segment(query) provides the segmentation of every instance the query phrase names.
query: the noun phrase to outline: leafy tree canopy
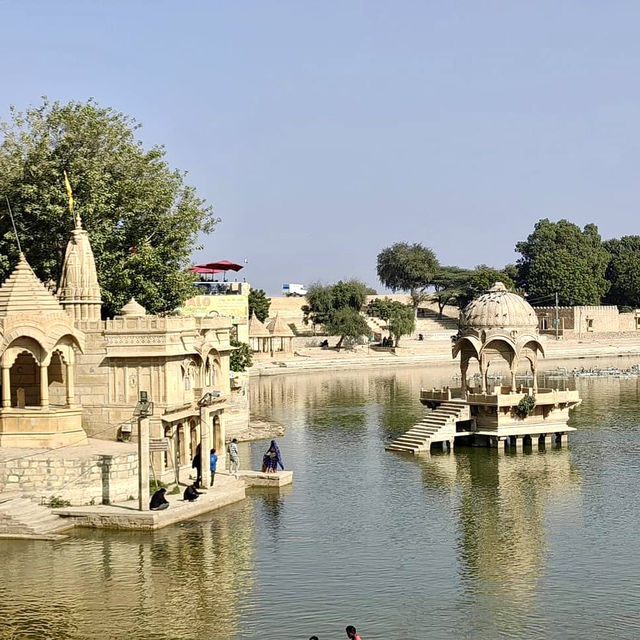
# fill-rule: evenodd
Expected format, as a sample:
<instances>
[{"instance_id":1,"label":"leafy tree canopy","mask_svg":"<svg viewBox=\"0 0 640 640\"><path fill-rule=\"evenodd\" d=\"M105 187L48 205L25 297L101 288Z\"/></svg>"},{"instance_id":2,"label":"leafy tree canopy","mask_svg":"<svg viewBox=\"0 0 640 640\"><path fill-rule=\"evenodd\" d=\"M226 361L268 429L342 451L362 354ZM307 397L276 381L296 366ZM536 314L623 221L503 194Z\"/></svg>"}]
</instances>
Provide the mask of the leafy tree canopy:
<instances>
[{"instance_id":1,"label":"leafy tree canopy","mask_svg":"<svg viewBox=\"0 0 640 640\"><path fill-rule=\"evenodd\" d=\"M339 350L347 337L355 340L370 333L370 329L361 313L350 307L343 307L332 310L325 325L328 335L341 336L336 346Z\"/></svg>"},{"instance_id":2,"label":"leafy tree canopy","mask_svg":"<svg viewBox=\"0 0 640 640\"><path fill-rule=\"evenodd\" d=\"M315 325L320 324L324 325L329 335L339 335L340 339L337 345L339 349L346 337L355 338L369 334L369 329L360 311L365 302L368 291L368 286L358 280L340 281L333 285L323 285L319 283L315 283L309 287L307 294L307 305L302 306L305 324L311 323Z\"/></svg>"},{"instance_id":3,"label":"leafy tree canopy","mask_svg":"<svg viewBox=\"0 0 640 640\"><path fill-rule=\"evenodd\" d=\"M249 316L250 318L254 312L257 319L263 322L266 320L269 315L271 300L266 294L263 289L252 289L249 294L248 298Z\"/></svg>"},{"instance_id":4,"label":"leafy tree canopy","mask_svg":"<svg viewBox=\"0 0 640 640\"><path fill-rule=\"evenodd\" d=\"M252 354L248 344L234 339L231 339L231 346L235 348L230 352L230 369L235 372L245 372L252 364Z\"/></svg>"},{"instance_id":5,"label":"leafy tree canopy","mask_svg":"<svg viewBox=\"0 0 640 640\"><path fill-rule=\"evenodd\" d=\"M470 301L486 292L497 282L502 282L508 290L515 290L515 284L504 270L498 270L486 265L478 265L475 269L469 272L468 277L464 285L464 289L458 300L461 309L463 309Z\"/></svg>"},{"instance_id":6,"label":"leafy tree canopy","mask_svg":"<svg viewBox=\"0 0 640 640\"><path fill-rule=\"evenodd\" d=\"M302 307L304 314L304 320L305 324L311 323L316 324L326 324L332 311L347 307L359 312L364 304L368 293L368 286L357 280L341 281L333 285L324 285L320 283L314 283L308 289L306 298L308 303Z\"/></svg>"},{"instance_id":7,"label":"leafy tree canopy","mask_svg":"<svg viewBox=\"0 0 640 640\"><path fill-rule=\"evenodd\" d=\"M410 244L404 243L396 243L380 252L377 257L377 274L383 285L394 291L407 291L411 294L414 307L420 303L420 295L432 282L438 268L438 262L433 251L419 243Z\"/></svg>"},{"instance_id":8,"label":"leafy tree canopy","mask_svg":"<svg viewBox=\"0 0 640 640\"><path fill-rule=\"evenodd\" d=\"M609 262L609 255L603 245L596 224L587 224L582 231L577 225L563 219L557 222L542 219L536 223L534 230L526 240L518 243L515 249L523 256L518 260L521 282L531 299L552 302L556 291L561 305L598 305L608 290L609 284L604 276Z\"/></svg>"},{"instance_id":9,"label":"leafy tree canopy","mask_svg":"<svg viewBox=\"0 0 640 640\"><path fill-rule=\"evenodd\" d=\"M400 302L387 299L376 299L369 304L368 309L369 314L380 318L386 321L389 331L392 335L397 346L400 340L403 335L410 335L415 330L415 311L412 305L407 305Z\"/></svg>"},{"instance_id":10,"label":"leafy tree canopy","mask_svg":"<svg viewBox=\"0 0 640 640\"><path fill-rule=\"evenodd\" d=\"M8 195L26 256L39 278L46 282L59 280L65 249L73 227L63 181L63 170L67 172L73 189L76 206L89 233L95 257L106 315L114 315L132 295L153 314L172 310L193 293L194 276L187 269L200 232L210 233L217 222L210 207L184 181L185 174L168 166L164 148L156 146L146 150L135 136L139 125L131 118L110 108L102 107L92 99L87 102L51 103L45 99L41 105L21 112L11 108L11 122L0 122L0 193ZM0 216L0 279L5 279L17 259L17 251L8 214Z\"/></svg>"},{"instance_id":11,"label":"leafy tree canopy","mask_svg":"<svg viewBox=\"0 0 640 640\"><path fill-rule=\"evenodd\" d=\"M458 306L465 297L467 285L471 277L472 271L463 268L452 266L444 266L439 268L433 280L434 292L433 297L436 301L438 305L440 318L446 305Z\"/></svg>"},{"instance_id":12,"label":"leafy tree canopy","mask_svg":"<svg viewBox=\"0 0 640 640\"><path fill-rule=\"evenodd\" d=\"M612 285L605 300L609 303L634 308L640 307L640 236L625 236L619 239L612 239L604 242L604 247L610 255L610 259L606 273L606 277Z\"/></svg>"}]
</instances>

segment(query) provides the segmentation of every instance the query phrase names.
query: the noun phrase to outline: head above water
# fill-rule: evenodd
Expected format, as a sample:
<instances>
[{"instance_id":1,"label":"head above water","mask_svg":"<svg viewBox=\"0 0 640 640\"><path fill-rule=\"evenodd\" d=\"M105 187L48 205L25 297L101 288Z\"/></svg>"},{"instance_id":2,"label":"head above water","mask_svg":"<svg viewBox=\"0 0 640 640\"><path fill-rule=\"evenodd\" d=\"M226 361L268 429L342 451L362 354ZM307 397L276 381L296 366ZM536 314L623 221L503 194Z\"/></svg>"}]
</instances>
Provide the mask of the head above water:
<instances>
[{"instance_id":1,"label":"head above water","mask_svg":"<svg viewBox=\"0 0 640 640\"><path fill-rule=\"evenodd\" d=\"M356 628L352 625L350 625L346 627L346 633L348 638L355 638L356 632Z\"/></svg>"},{"instance_id":2,"label":"head above water","mask_svg":"<svg viewBox=\"0 0 640 640\"><path fill-rule=\"evenodd\" d=\"M314 635L309 638L309 640L319 640L318 636Z\"/></svg>"}]
</instances>

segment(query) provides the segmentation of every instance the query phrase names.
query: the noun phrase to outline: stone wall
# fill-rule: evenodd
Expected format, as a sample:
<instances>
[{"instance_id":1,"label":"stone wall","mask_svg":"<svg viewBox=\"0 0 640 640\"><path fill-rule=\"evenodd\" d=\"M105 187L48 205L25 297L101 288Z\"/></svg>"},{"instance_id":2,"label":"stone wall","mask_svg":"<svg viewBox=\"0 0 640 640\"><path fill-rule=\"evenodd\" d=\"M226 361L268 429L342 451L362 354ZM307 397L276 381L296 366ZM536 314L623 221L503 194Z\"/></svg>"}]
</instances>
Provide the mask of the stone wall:
<instances>
[{"instance_id":1,"label":"stone wall","mask_svg":"<svg viewBox=\"0 0 640 640\"><path fill-rule=\"evenodd\" d=\"M563 335L578 335L583 336L594 333L613 333L637 330L636 321L636 312L620 314L617 307L613 305L584 305L586 306L559 307L557 313L560 321L559 332ZM548 307L534 307L539 323L539 330L544 333L555 333L554 319L556 315L556 307L550 306Z\"/></svg>"},{"instance_id":2,"label":"stone wall","mask_svg":"<svg viewBox=\"0 0 640 640\"><path fill-rule=\"evenodd\" d=\"M127 454L91 454L90 452L74 453L72 448L66 458L45 453L14 460L0 460L0 491L18 492L36 499L48 499L52 496L59 496L75 505L122 501L137 495L137 454L134 446L120 445L127 448Z\"/></svg>"}]
</instances>

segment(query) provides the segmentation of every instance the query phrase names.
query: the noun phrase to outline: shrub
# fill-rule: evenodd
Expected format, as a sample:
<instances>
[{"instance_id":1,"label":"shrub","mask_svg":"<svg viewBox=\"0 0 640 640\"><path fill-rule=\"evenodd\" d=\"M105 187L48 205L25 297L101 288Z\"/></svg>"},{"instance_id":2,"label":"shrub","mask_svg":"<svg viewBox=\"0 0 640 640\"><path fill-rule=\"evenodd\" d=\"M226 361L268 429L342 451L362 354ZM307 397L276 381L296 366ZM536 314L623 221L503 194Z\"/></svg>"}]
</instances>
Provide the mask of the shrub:
<instances>
[{"instance_id":1,"label":"shrub","mask_svg":"<svg viewBox=\"0 0 640 640\"><path fill-rule=\"evenodd\" d=\"M515 413L519 418L524 419L531 414L536 404L536 401L534 396L527 395L522 398L518 404L515 409Z\"/></svg>"}]
</instances>

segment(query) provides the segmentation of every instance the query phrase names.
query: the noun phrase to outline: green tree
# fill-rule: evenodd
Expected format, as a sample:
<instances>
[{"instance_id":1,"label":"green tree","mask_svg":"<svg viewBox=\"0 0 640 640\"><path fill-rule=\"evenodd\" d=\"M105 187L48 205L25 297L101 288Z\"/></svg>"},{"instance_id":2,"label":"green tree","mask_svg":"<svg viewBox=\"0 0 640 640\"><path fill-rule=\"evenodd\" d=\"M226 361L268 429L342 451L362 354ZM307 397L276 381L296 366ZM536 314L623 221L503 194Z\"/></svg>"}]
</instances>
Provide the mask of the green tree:
<instances>
[{"instance_id":1,"label":"green tree","mask_svg":"<svg viewBox=\"0 0 640 640\"><path fill-rule=\"evenodd\" d=\"M640 236L625 236L619 239L612 239L604 242L604 247L610 255L610 259L606 272L606 276L611 286L606 298L607 303L636 308L640 306Z\"/></svg>"},{"instance_id":2,"label":"green tree","mask_svg":"<svg viewBox=\"0 0 640 640\"><path fill-rule=\"evenodd\" d=\"M486 292L497 282L502 282L508 290L515 290L515 284L504 270L498 270L486 265L478 265L475 269L469 272L466 281L463 286L463 290L458 299L459 306L462 309L472 300Z\"/></svg>"},{"instance_id":3,"label":"green tree","mask_svg":"<svg viewBox=\"0 0 640 640\"><path fill-rule=\"evenodd\" d=\"M582 231L577 225L565 220L554 222L543 219L536 223L534 230L526 240L518 243L515 249L523 256L518 260L521 282L531 299L552 302L556 291L561 305L598 305L610 286L605 276L610 257L603 245L596 224L587 224Z\"/></svg>"},{"instance_id":4,"label":"green tree","mask_svg":"<svg viewBox=\"0 0 640 640\"><path fill-rule=\"evenodd\" d=\"M439 315L441 318L446 305L458 306L464 298L466 293L466 288L472 273L470 270L452 266L444 266L440 267L433 279L434 293L432 297L436 300L439 310Z\"/></svg>"},{"instance_id":5,"label":"green tree","mask_svg":"<svg viewBox=\"0 0 640 640\"><path fill-rule=\"evenodd\" d=\"M404 304L400 302L387 299L376 299L369 304L368 309L369 315L374 315L386 321L388 329L394 340L397 347L402 336L411 334L415 328L415 312L413 306Z\"/></svg>"},{"instance_id":6,"label":"green tree","mask_svg":"<svg viewBox=\"0 0 640 640\"><path fill-rule=\"evenodd\" d=\"M252 364L252 354L248 344L237 340L232 339L231 346L235 348L231 351L230 358L230 369L235 372L245 372Z\"/></svg>"},{"instance_id":7,"label":"green tree","mask_svg":"<svg viewBox=\"0 0 640 640\"><path fill-rule=\"evenodd\" d=\"M410 244L404 243L396 243L380 252L377 257L377 274L383 285L394 291L408 291L415 309L426 296L425 291L432 282L438 268L438 262L432 250L418 243Z\"/></svg>"},{"instance_id":8,"label":"green tree","mask_svg":"<svg viewBox=\"0 0 640 640\"><path fill-rule=\"evenodd\" d=\"M315 326L322 323L329 335L339 335L340 337L337 347L341 348L344 339L348 337L356 338L369 333L369 329L360 312L368 293L368 287L362 282L355 280L341 281L333 285L323 285L319 283L315 283L310 286L307 293L307 304L302 307L304 315L303 321L306 325L310 322Z\"/></svg>"},{"instance_id":9,"label":"green tree","mask_svg":"<svg viewBox=\"0 0 640 640\"><path fill-rule=\"evenodd\" d=\"M336 347L339 350L346 338L356 339L369 334L370 330L362 314L350 307L342 307L331 311L325 325L328 335L340 336L339 340Z\"/></svg>"},{"instance_id":10,"label":"green tree","mask_svg":"<svg viewBox=\"0 0 640 640\"><path fill-rule=\"evenodd\" d=\"M170 312L192 294L195 276L188 271L191 253L196 247L198 233L211 233L217 221L211 209L184 180L184 173L170 168L166 161L164 147L155 146L146 150L136 136L139 125L130 117L90 100L86 102L51 103L45 99L41 105L21 112L12 107L11 122L0 122L0 193L7 195L12 206L20 238L28 260L41 280L58 281L73 222L68 212L62 172L66 170L73 188L76 209L90 235L102 291L104 315L114 315L132 295L152 313ZM8 214L0 216L0 279L5 279L17 258L17 250Z\"/></svg>"},{"instance_id":11,"label":"green tree","mask_svg":"<svg viewBox=\"0 0 640 640\"><path fill-rule=\"evenodd\" d=\"M250 318L254 312L257 319L263 322L266 320L269 315L271 300L266 294L263 289L252 289L249 294L248 298L249 316Z\"/></svg>"}]
</instances>

